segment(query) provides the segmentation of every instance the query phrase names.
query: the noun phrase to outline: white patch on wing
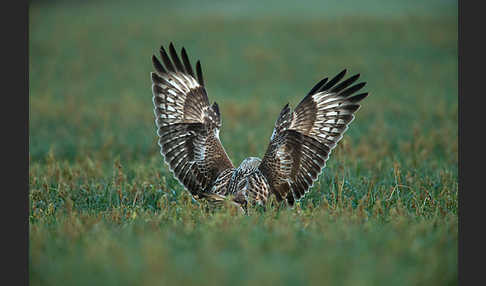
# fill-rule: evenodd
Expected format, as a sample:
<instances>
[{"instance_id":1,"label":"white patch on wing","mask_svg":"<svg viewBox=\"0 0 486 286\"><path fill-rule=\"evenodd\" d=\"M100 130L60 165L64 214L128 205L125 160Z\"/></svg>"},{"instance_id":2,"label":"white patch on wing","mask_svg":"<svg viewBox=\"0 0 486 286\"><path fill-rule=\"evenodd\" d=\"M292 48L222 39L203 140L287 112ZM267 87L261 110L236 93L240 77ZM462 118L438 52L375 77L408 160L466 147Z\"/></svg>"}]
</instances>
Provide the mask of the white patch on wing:
<instances>
[{"instance_id":1,"label":"white patch on wing","mask_svg":"<svg viewBox=\"0 0 486 286\"><path fill-rule=\"evenodd\" d=\"M178 94L175 90L171 89L168 89L168 93L172 94L174 96L178 96Z\"/></svg>"},{"instance_id":2,"label":"white patch on wing","mask_svg":"<svg viewBox=\"0 0 486 286\"><path fill-rule=\"evenodd\" d=\"M324 120L324 124L345 124L346 122L344 120L340 119L329 119L325 121Z\"/></svg>"},{"instance_id":3,"label":"white patch on wing","mask_svg":"<svg viewBox=\"0 0 486 286\"><path fill-rule=\"evenodd\" d=\"M174 77L176 81L178 81L179 86L183 89L185 93L189 92L189 88L187 86L187 82L182 74L178 73L174 74L172 74Z\"/></svg>"},{"instance_id":4,"label":"white patch on wing","mask_svg":"<svg viewBox=\"0 0 486 286\"><path fill-rule=\"evenodd\" d=\"M193 77L188 75L182 74L185 80L185 82L188 86L189 89L193 89L198 87L200 86L197 82Z\"/></svg>"},{"instance_id":5,"label":"white patch on wing","mask_svg":"<svg viewBox=\"0 0 486 286\"><path fill-rule=\"evenodd\" d=\"M177 119L177 116L171 114L165 113L166 114L162 114L165 116L160 116L164 119Z\"/></svg>"},{"instance_id":6,"label":"white patch on wing","mask_svg":"<svg viewBox=\"0 0 486 286\"><path fill-rule=\"evenodd\" d=\"M332 101L336 99L337 99L334 95L329 93L323 92L315 94L312 97L317 104L318 102L318 105L321 105Z\"/></svg>"},{"instance_id":7,"label":"white patch on wing","mask_svg":"<svg viewBox=\"0 0 486 286\"><path fill-rule=\"evenodd\" d=\"M270 139L272 141L274 138L276 134L276 129L274 129Z\"/></svg>"},{"instance_id":8,"label":"white patch on wing","mask_svg":"<svg viewBox=\"0 0 486 286\"><path fill-rule=\"evenodd\" d=\"M166 98L166 101L170 103L175 103L175 100L171 97L170 96Z\"/></svg>"},{"instance_id":9,"label":"white patch on wing","mask_svg":"<svg viewBox=\"0 0 486 286\"><path fill-rule=\"evenodd\" d=\"M170 77L168 81L171 83L172 87L173 88L177 89L180 93L184 93L183 89L180 87L178 83L176 83L176 81L171 78Z\"/></svg>"},{"instance_id":10,"label":"white patch on wing","mask_svg":"<svg viewBox=\"0 0 486 286\"><path fill-rule=\"evenodd\" d=\"M333 112L329 112L325 113L325 116L333 116L341 114L340 113L336 111L331 111Z\"/></svg>"},{"instance_id":11,"label":"white patch on wing","mask_svg":"<svg viewBox=\"0 0 486 286\"><path fill-rule=\"evenodd\" d=\"M327 105L323 104L318 104L318 110L321 111L322 111L338 107L342 104L339 103L335 103Z\"/></svg>"},{"instance_id":12,"label":"white patch on wing","mask_svg":"<svg viewBox=\"0 0 486 286\"><path fill-rule=\"evenodd\" d=\"M168 107L167 105L167 110L173 112L177 111L176 110L176 109L169 105Z\"/></svg>"}]
</instances>

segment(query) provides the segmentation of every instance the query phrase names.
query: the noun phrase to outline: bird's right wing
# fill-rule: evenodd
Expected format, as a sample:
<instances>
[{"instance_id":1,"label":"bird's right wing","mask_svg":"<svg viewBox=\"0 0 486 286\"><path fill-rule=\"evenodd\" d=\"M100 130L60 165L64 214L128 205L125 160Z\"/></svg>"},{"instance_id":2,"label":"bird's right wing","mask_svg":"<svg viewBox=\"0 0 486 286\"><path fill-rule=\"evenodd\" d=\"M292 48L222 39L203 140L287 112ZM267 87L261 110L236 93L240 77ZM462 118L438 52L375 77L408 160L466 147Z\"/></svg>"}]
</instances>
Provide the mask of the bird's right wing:
<instances>
[{"instance_id":1,"label":"bird's right wing","mask_svg":"<svg viewBox=\"0 0 486 286\"><path fill-rule=\"evenodd\" d=\"M216 103L210 106L207 94L204 85L201 68L199 60L196 65L197 80L184 48L181 50L182 63L171 42L169 48L170 58L162 46L159 52L165 68L154 55L152 59L156 72L151 73L155 121L159 138L158 143L166 163L175 176L194 196L198 197L208 191L220 172L233 166L222 145L219 138L219 130L221 126L221 119L219 109Z\"/></svg>"},{"instance_id":2,"label":"bird's right wing","mask_svg":"<svg viewBox=\"0 0 486 286\"><path fill-rule=\"evenodd\" d=\"M358 103L369 94L364 93L352 95L364 86L364 82L352 85L358 78L359 74L355 75L340 83L339 82L345 75L346 69L329 81L323 79L310 91L292 112L288 104L282 110L276 122L270 143L259 167L269 183L271 190L276 196L278 201L285 199L292 205L295 200L299 200L309 189L320 174L332 150L341 139L349 124L354 118L354 113L361 107Z\"/></svg>"}]
</instances>

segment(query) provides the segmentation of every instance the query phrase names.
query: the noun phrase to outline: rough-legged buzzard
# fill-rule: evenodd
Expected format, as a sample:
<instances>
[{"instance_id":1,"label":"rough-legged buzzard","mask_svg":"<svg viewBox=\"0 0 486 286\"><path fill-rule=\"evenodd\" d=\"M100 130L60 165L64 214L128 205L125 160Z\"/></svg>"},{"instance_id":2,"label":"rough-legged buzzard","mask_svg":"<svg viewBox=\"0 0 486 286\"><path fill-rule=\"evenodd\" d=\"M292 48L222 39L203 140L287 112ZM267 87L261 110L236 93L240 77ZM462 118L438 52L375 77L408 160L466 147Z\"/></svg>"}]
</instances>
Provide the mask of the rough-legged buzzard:
<instances>
[{"instance_id":1,"label":"rough-legged buzzard","mask_svg":"<svg viewBox=\"0 0 486 286\"><path fill-rule=\"evenodd\" d=\"M155 119L161 152L168 166L180 183L197 199L206 199L211 202L220 202L230 196L232 202L245 209L250 204L264 205L271 194L276 196L277 201L286 200L291 206L307 193L322 171L331 152L342 137L360 106L359 102L367 97L368 93L357 93L366 83L353 84L359 79L359 73L342 81L347 70L344 70L330 80L326 78L317 83L293 110L287 104L282 110L277 120L266 152L262 159L253 157L246 158L236 169L228 157L219 139L219 131L221 127L221 117L217 103L210 104L204 84L200 61L196 64L194 72L184 47L181 51L181 60L171 42L168 55L162 46L160 52L162 63L154 55L152 59L156 72L151 73Z\"/></svg>"}]
</instances>

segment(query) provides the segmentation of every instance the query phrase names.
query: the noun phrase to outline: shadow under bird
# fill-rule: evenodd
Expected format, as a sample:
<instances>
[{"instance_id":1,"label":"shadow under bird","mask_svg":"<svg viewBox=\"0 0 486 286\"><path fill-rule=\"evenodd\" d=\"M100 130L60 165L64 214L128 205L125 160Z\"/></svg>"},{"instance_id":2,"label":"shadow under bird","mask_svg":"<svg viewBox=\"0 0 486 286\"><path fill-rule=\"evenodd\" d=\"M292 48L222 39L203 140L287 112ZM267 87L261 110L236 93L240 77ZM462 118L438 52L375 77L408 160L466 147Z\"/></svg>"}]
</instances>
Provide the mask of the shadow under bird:
<instances>
[{"instance_id":1,"label":"shadow under bird","mask_svg":"<svg viewBox=\"0 0 486 286\"><path fill-rule=\"evenodd\" d=\"M356 93L364 87L365 82L355 83L361 75L357 74L342 81L347 70L344 70L330 80L325 78L317 83L292 111L289 104L285 105L276 121L269 145L262 159L254 157L246 158L236 169L228 157L219 138L219 132L222 123L218 103L210 104L205 87L200 61L196 63L194 72L185 49L182 49L179 57L172 43L169 44L169 55L162 46L160 54L162 62L154 55L152 59L155 70L151 75L155 120L161 153L167 165L177 179L192 195L195 199L205 199L212 203L220 203L228 198L245 211L249 205L265 205L269 197L273 194L279 202L285 201L291 206L306 194L321 173L331 152L342 137L360 106L359 102L367 97L368 93Z\"/></svg>"}]
</instances>

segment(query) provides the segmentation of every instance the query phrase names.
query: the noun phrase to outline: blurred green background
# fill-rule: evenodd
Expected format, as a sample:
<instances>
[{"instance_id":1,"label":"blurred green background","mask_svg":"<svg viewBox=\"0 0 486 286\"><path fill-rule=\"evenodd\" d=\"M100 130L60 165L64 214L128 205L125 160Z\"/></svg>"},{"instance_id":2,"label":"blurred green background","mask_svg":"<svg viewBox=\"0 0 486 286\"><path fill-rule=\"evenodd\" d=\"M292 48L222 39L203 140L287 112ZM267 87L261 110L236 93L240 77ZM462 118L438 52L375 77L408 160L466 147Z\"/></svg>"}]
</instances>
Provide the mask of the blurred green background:
<instances>
[{"instance_id":1,"label":"blurred green background","mask_svg":"<svg viewBox=\"0 0 486 286\"><path fill-rule=\"evenodd\" d=\"M356 285L457 285L457 200L458 120L457 1L252 1L88 1L31 1L29 12L29 40L30 270L32 285L80 285L227 284L244 285L265 283L279 285L313 284ZM280 109L288 102L294 107L316 82L348 68L349 75L360 73L369 94L344 138L333 152L325 170L309 195L294 209L275 209L241 218L227 210L207 212L190 198L161 162L155 130L150 79L152 53L171 42L178 48L185 47L193 64L200 58L210 100L219 102L223 120L221 140L235 166L248 156L263 156Z\"/></svg>"}]
</instances>

